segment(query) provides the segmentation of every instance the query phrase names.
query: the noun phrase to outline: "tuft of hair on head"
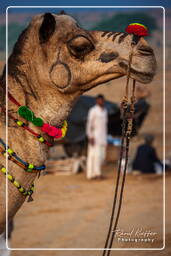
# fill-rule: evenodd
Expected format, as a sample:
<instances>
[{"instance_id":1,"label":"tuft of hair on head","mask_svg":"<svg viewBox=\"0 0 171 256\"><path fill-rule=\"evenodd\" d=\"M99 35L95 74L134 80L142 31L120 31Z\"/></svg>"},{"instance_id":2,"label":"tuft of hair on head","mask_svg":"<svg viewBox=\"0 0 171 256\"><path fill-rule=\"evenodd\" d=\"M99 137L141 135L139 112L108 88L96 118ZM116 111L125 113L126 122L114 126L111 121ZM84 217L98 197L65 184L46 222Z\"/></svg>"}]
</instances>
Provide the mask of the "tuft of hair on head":
<instances>
[{"instance_id":1,"label":"tuft of hair on head","mask_svg":"<svg viewBox=\"0 0 171 256\"><path fill-rule=\"evenodd\" d=\"M66 15L66 12L63 10L61 10L59 14L60 15Z\"/></svg>"},{"instance_id":2,"label":"tuft of hair on head","mask_svg":"<svg viewBox=\"0 0 171 256\"><path fill-rule=\"evenodd\" d=\"M102 94L98 94L96 97L96 99L104 99L104 95Z\"/></svg>"},{"instance_id":3,"label":"tuft of hair on head","mask_svg":"<svg viewBox=\"0 0 171 256\"><path fill-rule=\"evenodd\" d=\"M145 143L149 144L153 144L152 143L154 140L154 136L150 134L146 134L144 137Z\"/></svg>"}]
</instances>

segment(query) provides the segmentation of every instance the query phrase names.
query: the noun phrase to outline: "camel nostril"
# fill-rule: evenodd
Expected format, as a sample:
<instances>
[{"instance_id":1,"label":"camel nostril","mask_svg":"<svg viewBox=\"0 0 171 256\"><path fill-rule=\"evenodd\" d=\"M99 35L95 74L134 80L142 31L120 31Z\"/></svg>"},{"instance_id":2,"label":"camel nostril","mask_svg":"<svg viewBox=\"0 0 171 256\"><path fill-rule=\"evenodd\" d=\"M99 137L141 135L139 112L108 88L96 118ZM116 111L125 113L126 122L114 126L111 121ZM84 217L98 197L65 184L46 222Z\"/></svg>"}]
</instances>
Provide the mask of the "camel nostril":
<instances>
[{"instance_id":1,"label":"camel nostril","mask_svg":"<svg viewBox=\"0 0 171 256\"><path fill-rule=\"evenodd\" d=\"M147 46L141 46L137 48L138 52L142 55L146 55L146 56L150 55L154 55L153 49L151 47Z\"/></svg>"},{"instance_id":2,"label":"camel nostril","mask_svg":"<svg viewBox=\"0 0 171 256\"><path fill-rule=\"evenodd\" d=\"M98 60L105 63L109 62L117 58L118 57L118 53L116 52L111 52L109 53L103 52L100 56Z\"/></svg>"}]
</instances>

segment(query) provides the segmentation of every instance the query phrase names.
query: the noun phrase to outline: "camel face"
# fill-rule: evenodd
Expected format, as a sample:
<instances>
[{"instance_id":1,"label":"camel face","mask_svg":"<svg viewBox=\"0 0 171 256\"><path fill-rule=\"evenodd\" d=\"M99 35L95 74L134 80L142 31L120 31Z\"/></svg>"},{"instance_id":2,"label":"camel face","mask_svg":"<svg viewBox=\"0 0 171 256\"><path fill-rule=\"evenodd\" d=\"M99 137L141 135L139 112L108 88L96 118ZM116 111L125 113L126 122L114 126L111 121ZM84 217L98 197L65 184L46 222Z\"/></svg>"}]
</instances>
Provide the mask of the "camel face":
<instances>
[{"instance_id":1,"label":"camel face","mask_svg":"<svg viewBox=\"0 0 171 256\"><path fill-rule=\"evenodd\" d=\"M99 31L86 31L79 27L75 20L69 16L65 15L54 15L56 26L54 33L52 36L51 43L54 44L57 40L56 58L55 62L51 63L50 76L51 81L61 90L67 91L78 90L85 91L99 84L115 78L117 78L126 74L131 47L132 35L128 35L124 33L111 33L113 32L106 33ZM143 83L147 83L151 81L155 73L156 67L156 63L153 51L148 45L146 41L142 38L134 48L132 65L131 66L131 77ZM60 38L64 38L62 42L58 42ZM59 73L64 74L59 76Z\"/></svg>"},{"instance_id":2,"label":"camel face","mask_svg":"<svg viewBox=\"0 0 171 256\"><path fill-rule=\"evenodd\" d=\"M37 16L34 18L27 30L26 37L32 37L31 45L27 45L27 40L25 40L25 51L23 46L24 55L29 59L28 62L34 60L32 63L39 77L39 81L43 80L43 82L56 88L61 92L70 93L77 92L81 93L97 85L122 76L126 75L129 57L131 49L132 36L125 33L94 31L87 31L81 28L73 18L67 15L58 15L47 13L45 15ZM145 40L141 38L137 45L134 47L131 68L131 77L142 83L147 83L152 80L156 69L156 60L152 49L150 48Z\"/></svg>"}]
</instances>

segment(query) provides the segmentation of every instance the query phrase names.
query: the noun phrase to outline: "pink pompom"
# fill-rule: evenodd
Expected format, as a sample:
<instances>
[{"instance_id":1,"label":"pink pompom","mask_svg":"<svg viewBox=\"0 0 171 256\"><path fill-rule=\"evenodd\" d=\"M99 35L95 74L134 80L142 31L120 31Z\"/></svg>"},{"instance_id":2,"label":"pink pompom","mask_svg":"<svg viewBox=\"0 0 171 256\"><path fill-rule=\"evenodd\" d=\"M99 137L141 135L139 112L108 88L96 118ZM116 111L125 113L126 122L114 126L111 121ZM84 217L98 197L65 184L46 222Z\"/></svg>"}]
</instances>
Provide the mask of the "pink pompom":
<instances>
[{"instance_id":1,"label":"pink pompom","mask_svg":"<svg viewBox=\"0 0 171 256\"><path fill-rule=\"evenodd\" d=\"M62 137L62 133L61 129L58 129L58 134L54 137L57 139L61 138Z\"/></svg>"},{"instance_id":2,"label":"pink pompom","mask_svg":"<svg viewBox=\"0 0 171 256\"><path fill-rule=\"evenodd\" d=\"M48 133L49 136L55 137L57 135L58 131L58 129L56 127L52 126L51 127L51 128L49 132Z\"/></svg>"},{"instance_id":3,"label":"pink pompom","mask_svg":"<svg viewBox=\"0 0 171 256\"><path fill-rule=\"evenodd\" d=\"M42 127L41 128L42 131L46 133L47 133L51 130L51 126L48 124L44 123Z\"/></svg>"},{"instance_id":4,"label":"pink pompom","mask_svg":"<svg viewBox=\"0 0 171 256\"><path fill-rule=\"evenodd\" d=\"M43 126L41 128L42 131L48 134L48 135L57 139L61 137L62 137L62 133L61 129L57 128L46 123L47 124L43 124Z\"/></svg>"}]
</instances>

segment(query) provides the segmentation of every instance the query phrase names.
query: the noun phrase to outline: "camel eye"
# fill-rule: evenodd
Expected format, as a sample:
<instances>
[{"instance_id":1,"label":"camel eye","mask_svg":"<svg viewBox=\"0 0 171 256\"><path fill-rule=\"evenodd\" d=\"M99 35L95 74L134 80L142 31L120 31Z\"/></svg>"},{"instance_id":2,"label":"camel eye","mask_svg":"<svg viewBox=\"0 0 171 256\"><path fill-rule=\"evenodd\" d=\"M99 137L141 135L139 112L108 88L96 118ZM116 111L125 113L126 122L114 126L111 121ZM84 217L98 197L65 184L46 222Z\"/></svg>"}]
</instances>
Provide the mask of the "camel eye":
<instances>
[{"instance_id":1,"label":"camel eye","mask_svg":"<svg viewBox=\"0 0 171 256\"><path fill-rule=\"evenodd\" d=\"M78 58L82 58L94 49L94 47L90 40L84 36L78 36L72 39L68 42L68 48L70 53L74 56Z\"/></svg>"}]
</instances>

